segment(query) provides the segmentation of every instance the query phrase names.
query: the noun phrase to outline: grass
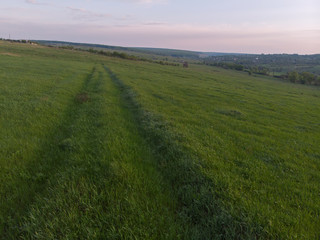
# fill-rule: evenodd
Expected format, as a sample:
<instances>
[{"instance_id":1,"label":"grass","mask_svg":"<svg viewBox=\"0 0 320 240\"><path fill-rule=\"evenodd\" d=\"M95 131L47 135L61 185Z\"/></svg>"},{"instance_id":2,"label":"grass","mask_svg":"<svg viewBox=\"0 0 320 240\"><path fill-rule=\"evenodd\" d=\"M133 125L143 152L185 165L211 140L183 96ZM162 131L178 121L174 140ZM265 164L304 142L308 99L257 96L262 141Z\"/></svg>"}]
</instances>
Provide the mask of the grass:
<instances>
[{"instance_id":1,"label":"grass","mask_svg":"<svg viewBox=\"0 0 320 240\"><path fill-rule=\"evenodd\" d=\"M320 234L319 210L320 206L319 195L319 156L320 126L318 122L320 115L319 89L280 82L267 78L249 77L245 74L200 66L194 66L190 69L177 71L173 68L161 68L150 65L139 65L128 62L109 62L110 67L130 90L136 93L135 100L143 111L152 113L154 119L160 119L162 131L171 133L170 141L176 144L175 148L187 153L201 169L200 174L211 181L209 192L215 197L209 202L203 203L207 207L217 202L223 211L223 215L210 216L211 220L217 217L222 217L209 234L243 238L300 239L317 239ZM159 141L155 140L155 146L164 141L165 137ZM208 186L202 177L200 185ZM192 184L192 193L198 184ZM154 134L149 134L150 139L154 138ZM147 123L143 128L150 128ZM174 173L170 170L169 175Z\"/></svg>"},{"instance_id":2,"label":"grass","mask_svg":"<svg viewBox=\"0 0 320 240\"><path fill-rule=\"evenodd\" d=\"M60 85L50 79L50 69L41 68L46 74L27 90L18 88L19 84L9 87L11 75L6 82L1 83L13 91L18 91L24 94L12 93L4 97L8 102L3 105L4 111L13 115L1 115L1 124L5 123L16 124L12 119L21 120L17 125L1 129L2 141L5 145L1 147L1 237L7 239L132 239L160 239L178 237L183 233L174 213L175 201L164 187L161 175L156 171L151 151L144 139L140 136L134 123L130 120L131 114L123 105L119 93L100 64L94 66L89 62L78 61L63 65L72 73L62 79ZM54 84L54 88L46 92L47 100L43 102L39 96L38 115L31 111L22 104L28 105L37 94L42 95L47 84ZM28 60L35 73L37 68L44 59ZM14 70L14 74L28 80L26 72ZM48 66L53 69L60 67L48 58ZM18 97L15 111L10 107L14 97ZM83 96L85 92L88 97L86 101L79 101L79 96ZM16 60L14 67L25 62ZM18 145L16 141L21 141L22 145ZM56 70L51 73L55 76ZM51 105L45 105L50 101Z\"/></svg>"},{"instance_id":3,"label":"grass","mask_svg":"<svg viewBox=\"0 0 320 240\"><path fill-rule=\"evenodd\" d=\"M319 88L280 82L267 77L255 77L242 73L194 64L187 69L135 61L120 60L83 52L0 42L0 238L9 239L318 239L320 235L319 161L320 127L320 97Z\"/></svg>"}]
</instances>

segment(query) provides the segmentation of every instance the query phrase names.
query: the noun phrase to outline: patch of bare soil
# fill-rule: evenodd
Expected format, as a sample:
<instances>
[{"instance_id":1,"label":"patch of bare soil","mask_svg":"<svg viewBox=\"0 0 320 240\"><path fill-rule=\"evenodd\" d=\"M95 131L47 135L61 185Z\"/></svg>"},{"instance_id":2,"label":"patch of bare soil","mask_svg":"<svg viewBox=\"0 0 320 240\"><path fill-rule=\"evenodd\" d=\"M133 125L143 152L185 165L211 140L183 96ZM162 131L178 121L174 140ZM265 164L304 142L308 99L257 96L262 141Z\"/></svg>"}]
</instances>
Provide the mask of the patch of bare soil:
<instances>
[{"instance_id":1,"label":"patch of bare soil","mask_svg":"<svg viewBox=\"0 0 320 240\"><path fill-rule=\"evenodd\" d=\"M75 100L76 102L81 104L89 101L90 98L89 97L87 93L79 93L75 98Z\"/></svg>"},{"instance_id":2,"label":"patch of bare soil","mask_svg":"<svg viewBox=\"0 0 320 240\"><path fill-rule=\"evenodd\" d=\"M6 52L2 53L0 53L0 55L4 55L9 56L19 57L21 55L12 53Z\"/></svg>"}]
</instances>

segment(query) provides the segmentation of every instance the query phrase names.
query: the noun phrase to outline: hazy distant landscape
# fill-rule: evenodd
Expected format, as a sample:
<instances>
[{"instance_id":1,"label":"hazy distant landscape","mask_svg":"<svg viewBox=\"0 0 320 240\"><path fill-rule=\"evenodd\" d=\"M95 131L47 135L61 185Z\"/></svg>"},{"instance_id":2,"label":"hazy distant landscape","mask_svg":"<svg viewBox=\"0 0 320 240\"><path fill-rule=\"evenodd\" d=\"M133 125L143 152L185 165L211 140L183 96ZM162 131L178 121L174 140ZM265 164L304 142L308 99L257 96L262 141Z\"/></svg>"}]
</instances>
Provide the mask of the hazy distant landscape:
<instances>
[{"instance_id":1,"label":"hazy distant landscape","mask_svg":"<svg viewBox=\"0 0 320 240\"><path fill-rule=\"evenodd\" d=\"M251 54L204 52L198 52L169 49L145 48L127 48L123 47L94 44L89 44L65 42L53 41L39 41L35 40L34 42L48 46L62 48L95 51L99 53L117 52L129 55L126 57L135 56L142 60L157 60L162 63L190 61L194 63L214 66L248 72L250 75L255 74L271 76L295 83L320 86L320 54L307 55L289 54Z\"/></svg>"}]
</instances>

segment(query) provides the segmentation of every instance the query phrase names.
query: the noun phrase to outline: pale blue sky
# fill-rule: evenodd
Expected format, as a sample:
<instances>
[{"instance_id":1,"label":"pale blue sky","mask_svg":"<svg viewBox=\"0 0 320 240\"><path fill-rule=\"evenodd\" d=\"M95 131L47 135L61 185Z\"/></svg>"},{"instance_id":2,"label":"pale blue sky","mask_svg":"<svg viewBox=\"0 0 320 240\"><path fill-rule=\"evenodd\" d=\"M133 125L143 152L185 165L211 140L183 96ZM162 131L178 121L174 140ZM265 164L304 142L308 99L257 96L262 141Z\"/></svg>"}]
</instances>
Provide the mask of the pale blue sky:
<instances>
[{"instance_id":1,"label":"pale blue sky","mask_svg":"<svg viewBox=\"0 0 320 240\"><path fill-rule=\"evenodd\" d=\"M320 53L320 0L210 0L199 0L195 1L179 0L64 0L2 0L0 8L0 37L7 38L10 34L12 38L58 40L106 44L110 45L172 48L205 51L229 52L266 53Z\"/></svg>"}]
</instances>

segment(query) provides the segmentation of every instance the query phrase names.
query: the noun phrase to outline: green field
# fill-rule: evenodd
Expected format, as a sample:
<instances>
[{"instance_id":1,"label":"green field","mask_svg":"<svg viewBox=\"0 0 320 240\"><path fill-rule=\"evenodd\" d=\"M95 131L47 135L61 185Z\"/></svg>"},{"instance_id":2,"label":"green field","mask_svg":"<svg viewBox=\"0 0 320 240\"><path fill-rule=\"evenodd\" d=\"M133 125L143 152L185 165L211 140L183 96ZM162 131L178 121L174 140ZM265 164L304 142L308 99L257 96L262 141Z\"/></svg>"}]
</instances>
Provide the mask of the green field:
<instances>
[{"instance_id":1,"label":"green field","mask_svg":"<svg viewBox=\"0 0 320 240\"><path fill-rule=\"evenodd\" d=\"M0 239L307 239L320 239L320 88L283 82L266 77L254 77L244 73L201 65L192 65L187 69L150 63L112 58L85 52L59 49L0 41Z\"/></svg>"}]
</instances>

